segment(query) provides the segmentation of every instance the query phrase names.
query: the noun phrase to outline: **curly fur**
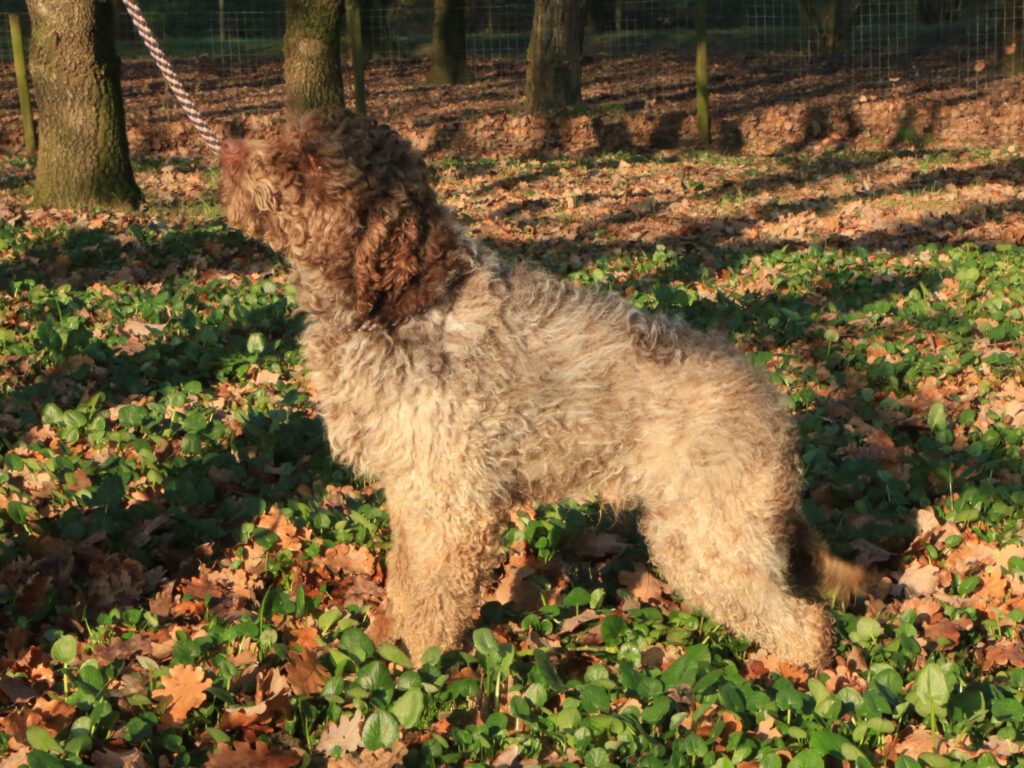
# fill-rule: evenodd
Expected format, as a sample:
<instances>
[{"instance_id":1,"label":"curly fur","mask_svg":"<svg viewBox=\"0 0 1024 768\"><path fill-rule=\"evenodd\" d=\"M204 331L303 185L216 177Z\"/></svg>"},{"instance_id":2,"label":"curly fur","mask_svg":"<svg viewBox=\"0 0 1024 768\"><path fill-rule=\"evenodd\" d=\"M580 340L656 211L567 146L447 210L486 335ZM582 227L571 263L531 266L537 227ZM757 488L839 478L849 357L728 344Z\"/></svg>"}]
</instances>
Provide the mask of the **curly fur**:
<instances>
[{"instance_id":1,"label":"curly fur","mask_svg":"<svg viewBox=\"0 0 1024 768\"><path fill-rule=\"evenodd\" d=\"M303 341L309 378L335 458L384 482L394 541L388 562L389 623L417 657L429 646L454 647L473 619L512 504L598 496L620 509L637 509L653 561L674 589L718 620L789 661L820 667L830 660L831 621L824 607L797 594L825 580L848 586L861 576L830 556L799 512L800 479L793 422L780 396L735 348L715 337L696 332L681 321L642 314L615 295L573 286L531 267L502 265L462 231L431 190L423 160L392 130L363 117L341 112L315 112L270 142L231 141L224 147L222 192L229 223L287 253L307 321Z\"/></svg>"}]
</instances>

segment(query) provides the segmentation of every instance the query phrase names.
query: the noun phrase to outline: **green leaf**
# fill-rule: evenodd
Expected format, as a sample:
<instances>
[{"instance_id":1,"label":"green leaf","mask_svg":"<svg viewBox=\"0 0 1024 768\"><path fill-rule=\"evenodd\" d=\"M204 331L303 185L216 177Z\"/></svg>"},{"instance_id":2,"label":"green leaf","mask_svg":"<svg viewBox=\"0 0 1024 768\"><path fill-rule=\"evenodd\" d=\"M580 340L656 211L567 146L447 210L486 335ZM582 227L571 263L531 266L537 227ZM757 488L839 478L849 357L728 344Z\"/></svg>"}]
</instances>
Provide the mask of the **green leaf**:
<instances>
[{"instance_id":1,"label":"green leaf","mask_svg":"<svg viewBox=\"0 0 1024 768\"><path fill-rule=\"evenodd\" d=\"M623 635L627 631L628 626L624 619L617 614L610 614L602 621L600 630L602 639L605 645L610 646L617 646Z\"/></svg>"},{"instance_id":2,"label":"green leaf","mask_svg":"<svg viewBox=\"0 0 1024 768\"><path fill-rule=\"evenodd\" d=\"M582 689L580 695L580 705L583 710L588 713L593 713L606 711L610 706L610 697L607 691L603 688L595 684L587 684Z\"/></svg>"},{"instance_id":3,"label":"green leaf","mask_svg":"<svg viewBox=\"0 0 1024 768\"><path fill-rule=\"evenodd\" d=\"M27 763L30 768L63 768L67 764L59 758L46 752L40 751L33 751L28 754Z\"/></svg>"},{"instance_id":4,"label":"green leaf","mask_svg":"<svg viewBox=\"0 0 1024 768\"><path fill-rule=\"evenodd\" d=\"M118 420L122 425L130 427L140 426L148 411L141 406L131 405L125 405L118 410Z\"/></svg>"},{"instance_id":5,"label":"green leaf","mask_svg":"<svg viewBox=\"0 0 1024 768\"><path fill-rule=\"evenodd\" d=\"M77 649L78 645L77 640L73 635L64 635L55 641L51 647L50 654L54 659L62 664L67 665L74 661L77 655Z\"/></svg>"},{"instance_id":6,"label":"green leaf","mask_svg":"<svg viewBox=\"0 0 1024 768\"><path fill-rule=\"evenodd\" d=\"M936 402L930 407L927 418L927 423L930 429L934 432L943 432L947 430L948 422L946 411L942 402Z\"/></svg>"},{"instance_id":7,"label":"green leaf","mask_svg":"<svg viewBox=\"0 0 1024 768\"><path fill-rule=\"evenodd\" d=\"M59 405L51 402L43 406L41 413L41 419L43 424L60 424L63 420L63 412Z\"/></svg>"},{"instance_id":8,"label":"green leaf","mask_svg":"<svg viewBox=\"0 0 1024 768\"><path fill-rule=\"evenodd\" d=\"M671 700L666 696L658 696L641 712L641 717L646 723L653 724L660 722L669 712L671 708Z\"/></svg>"},{"instance_id":9,"label":"green leaf","mask_svg":"<svg viewBox=\"0 0 1024 768\"><path fill-rule=\"evenodd\" d=\"M102 690L105 686L106 682L103 674L98 664L95 660L90 659L83 664L79 669L78 673L81 680L90 686L96 691Z\"/></svg>"},{"instance_id":10,"label":"green leaf","mask_svg":"<svg viewBox=\"0 0 1024 768\"><path fill-rule=\"evenodd\" d=\"M355 658L359 661L364 661L371 657L374 652L374 647L373 643L363 630L357 627L350 627L343 632L339 640L339 646L342 651Z\"/></svg>"},{"instance_id":11,"label":"green leaf","mask_svg":"<svg viewBox=\"0 0 1024 768\"><path fill-rule=\"evenodd\" d=\"M392 704L391 711L402 725L407 728L412 728L420 719L423 713L425 704L425 697L422 689L415 688L406 692Z\"/></svg>"},{"instance_id":12,"label":"green leaf","mask_svg":"<svg viewBox=\"0 0 1024 768\"><path fill-rule=\"evenodd\" d=\"M806 749L796 753L788 764L789 768L824 768L824 757L817 749Z\"/></svg>"},{"instance_id":13,"label":"green leaf","mask_svg":"<svg viewBox=\"0 0 1024 768\"><path fill-rule=\"evenodd\" d=\"M535 665L531 673L538 682L543 683L549 690L560 691L564 688L564 684L558 675L546 653L539 648L534 650Z\"/></svg>"},{"instance_id":14,"label":"green leaf","mask_svg":"<svg viewBox=\"0 0 1024 768\"><path fill-rule=\"evenodd\" d=\"M493 632L488 628L482 627L475 630L472 634L472 638L474 646L479 654L490 657L497 657L500 653L500 649Z\"/></svg>"},{"instance_id":15,"label":"green leaf","mask_svg":"<svg viewBox=\"0 0 1024 768\"><path fill-rule=\"evenodd\" d=\"M260 354L265 350L267 343L266 337L261 333L255 332L250 334L246 343L246 349L249 354Z\"/></svg>"},{"instance_id":16,"label":"green leaf","mask_svg":"<svg viewBox=\"0 0 1024 768\"><path fill-rule=\"evenodd\" d=\"M29 726L26 730L26 738L29 744L33 748L52 753L61 753L63 750L49 731L39 726Z\"/></svg>"},{"instance_id":17,"label":"green leaf","mask_svg":"<svg viewBox=\"0 0 1024 768\"><path fill-rule=\"evenodd\" d=\"M872 645L876 639L883 634L883 628L877 620L871 617L860 617L853 632L850 633L850 639L859 645Z\"/></svg>"},{"instance_id":18,"label":"green leaf","mask_svg":"<svg viewBox=\"0 0 1024 768\"><path fill-rule=\"evenodd\" d=\"M406 669L411 669L414 665L410 657L403 651L395 645L388 643L382 643L377 649L377 654L386 660Z\"/></svg>"},{"instance_id":19,"label":"green leaf","mask_svg":"<svg viewBox=\"0 0 1024 768\"><path fill-rule=\"evenodd\" d=\"M372 750L391 747L396 743L400 735L400 723L390 712L378 710L372 713L365 722L362 733L362 744L367 749Z\"/></svg>"},{"instance_id":20,"label":"green leaf","mask_svg":"<svg viewBox=\"0 0 1024 768\"><path fill-rule=\"evenodd\" d=\"M912 705L917 713L924 718L943 717L946 711L945 706L948 702L951 690L945 674L937 663L932 662L925 665L918 674L907 695L907 699Z\"/></svg>"}]
</instances>

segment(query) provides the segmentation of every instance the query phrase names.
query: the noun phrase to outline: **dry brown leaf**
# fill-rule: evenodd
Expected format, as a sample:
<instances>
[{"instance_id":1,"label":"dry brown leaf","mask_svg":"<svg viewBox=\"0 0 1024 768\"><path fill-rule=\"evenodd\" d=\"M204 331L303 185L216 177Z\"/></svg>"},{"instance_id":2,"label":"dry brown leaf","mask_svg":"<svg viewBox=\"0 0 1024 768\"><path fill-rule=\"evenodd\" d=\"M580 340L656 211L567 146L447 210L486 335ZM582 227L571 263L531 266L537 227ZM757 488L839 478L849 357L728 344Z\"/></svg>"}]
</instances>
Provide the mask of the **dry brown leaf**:
<instances>
[{"instance_id":1,"label":"dry brown leaf","mask_svg":"<svg viewBox=\"0 0 1024 768\"><path fill-rule=\"evenodd\" d=\"M514 744L507 747L495 756L490 763L491 766L504 767L515 765L520 753L520 747Z\"/></svg>"},{"instance_id":2,"label":"dry brown leaf","mask_svg":"<svg viewBox=\"0 0 1024 768\"><path fill-rule=\"evenodd\" d=\"M568 542L568 549L582 557L595 559L616 555L624 551L628 545L626 541L616 534L608 532L597 532L590 530L585 530Z\"/></svg>"},{"instance_id":3,"label":"dry brown leaf","mask_svg":"<svg viewBox=\"0 0 1024 768\"><path fill-rule=\"evenodd\" d=\"M982 671L988 671L995 667L1003 667L1007 666L1018 667L1024 667L1024 648L1019 640L1005 638L985 648L982 661Z\"/></svg>"},{"instance_id":4,"label":"dry brown leaf","mask_svg":"<svg viewBox=\"0 0 1024 768\"><path fill-rule=\"evenodd\" d=\"M147 763L141 751L134 749L122 750L111 748L105 748L92 751L90 761L95 768L146 768Z\"/></svg>"},{"instance_id":5,"label":"dry brown leaf","mask_svg":"<svg viewBox=\"0 0 1024 768\"><path fill-rule=\"evenodd\" d=\"M328 724L321 734L316 747L317 751L328 754L337 746L343 753L355 751L360 746L363 717L362 713L357 711L350 716L342 716L337 723Z\"/></svg>"},{"instance_id":6,"label":"dry brown leaf","mask_svg":"<svg viewBox=\"0 0 1024 768\"><path fill-rule=\"evenodd\" d=\"M510 555L508 562L505 566L503 575L492 593L487 598L488 602L492 600L504 604L512 603L518 610L525 611L535 610L541 604L541 594L539 589L529 577L536 573L532 558L525 551L513 551Z\"/></svg>"},{"instance_id":7,"label":"dry brown leaf","mask_svg":"<svg viewBox=\"0 0 1024 768\"><path fill-rule=\"evenodd\" d=\"M764 719L759 722L756 734L760 737L766 739L781 737L781 733L775 725L775 719L767 714Z\"/></svg>"},{"instance_id":8,"label":"dry brown leaf","mask_svg":"<svg viewBox=\"0 0 1024 768\"><path fill-rule=\"evenodd\" d=\"M189 712L201 705L206 699L206 691L213 682L205 679L205 673L201 668L190 665L177 665L170 668L170 672L161 679L159 687L154 690L153 698L159 701L167 701L165 715L172 722L178 724L183 723Z\"/></svg>"},{"instance_id":9,"label":"dry brown leaf","mask_svg":"<svg viewBox=\"0 0 1024 768\"><path fill-rule=\"evenodd\" d=\"M206 763L207 768L271 768L291 768L301 762L303 755L296 750L290 750L283 752L272 752L269 746L263 741L257 741L253 744L243 741L239 741L230 745L218 743Z\"/></svg>"},{"instance_id":10,"label":"dry brown leaf","mask_svg":"<svg viewBox=\"0 0 1024 768\"><path fill-rule=\"evenodd\" d=\"M371 551L366 548L342 543L327 549L320 558L331 570L340 573L355 573L369 576L374 574L376 569L376 559Z\"/></svg>"},{"instance_id":11,"label":"dry brown leaf","mask_svg":"<svg viewBox=\"0 0 1024 768\"><path fill-rule=\"evenodd\" d=\"M636 599L642 602L649 602L661 599L665 595L671 593L671 589L667 583L656 577L650 572L645 564L637 562L631 571L621 571L618 576L620 584L631 592Z\"/></svg>"},{"instance_id":12,"label":"dry brown leaf","mask_svg":"<svg viewBox=\"0 0 1024 768\"><path fill-rule=\"evenodd\" d=\"M17 704L18 703L24 703L32 700L39 696L39 691L28 684L24 679L20 678L5 676L0 679L0 694L6 702Z\"/></svg>"},{"instance_id":13,"label":"dry brown leaf","mask_svg":"<svg viewBox=\"0 0 1024 768\"><path fill-rule=\"evenodd\" d=\"M939 568L929 563L915 561L907 566L900 578L898 584L903 587L905 593L911 597L931 595L939 588Z\"/></svg>"},{"instance_id":14,"label":"dry brown leaf","mask_svg":"<svg viewBox=\"0 0 1024 768\"><path fill-rule=\"evenodd\" d=\"M571 633L584 624L600 618L600 615L593 609L587 608L575 616L571 616L564 620L560 628L560 633Z\"/></svg>"},{"instance_id":15,"label":"dry brown leaf","mask_svg":"<svg viewBox=\"0 0 1024 768\"><path fill-rule=\"evenodd\" d=\"M284 516L278 507L274 506L259 518L256 522L256 527L272 531L279 539L278 546L285 550L296 551L301 550L302 544L296 526Z\"/></svg>"},{"instance_id":16,"label":"dry brown leaf","mask_svg":"<svg viewBox=\"0 0 1024 768\"><path fill-rule=\"evenodd\" d=\"M961 627L950 619L940 618L933 621L929 620L924 625L924 633L925 637L937 643L940 648L951 648L955 646L959 643L961 632ZM949 642L943 643L937 642L944 637Z\"/></svg>"},{"instance_id":17,"label":"dry brown leaf","mask_svg":"<svg viewBox=\"0 0 1024 768\"><path fill-rule=\"evenodd\" d=\"M308 649L304 649L300 652L291 652L288 663L283 667L293 693L300 695L307 695L319 693L330 676L326 669L319 664L319 659L316 653Z\"/></svg>"},{"instance_id":18,"label":"dry brown leaf","mask_svg":"<svg viewBox=\"0 0 1024 768\"><path fill-rule=\"evenodd\" d=\"M926 753L938 753L944 743L941 735L934 732L923 726L916 726L903 734L891 748L892 756L906 755L915 759Z\"/></svg>"},{"instance_id":19,"label":"dry brown leaf","mask_svg":"<svg viewBox=\"0 0 1024 768\"><path fill-rule=\"evenodd\" d=\"M30 749L27 745L23 745L18 748L13 750L11 753L0 759L0 768L23 768L27 763L28 756Z\"/></svg>"},{"instance_id":20,"label":"dry brown leaf","mask_svg":"<svg viewBox=\"0 0 1024 768\"><path fill-rule=\"evenodd\" d=\"M328 760L328 768L394 768L401 765L408 750L407 746L402 742L398 742L390 749L383 748L371 751L364 749L357 755L353 754L346 754L338 758L332 758Z\"/></svg>"}]
</instances>

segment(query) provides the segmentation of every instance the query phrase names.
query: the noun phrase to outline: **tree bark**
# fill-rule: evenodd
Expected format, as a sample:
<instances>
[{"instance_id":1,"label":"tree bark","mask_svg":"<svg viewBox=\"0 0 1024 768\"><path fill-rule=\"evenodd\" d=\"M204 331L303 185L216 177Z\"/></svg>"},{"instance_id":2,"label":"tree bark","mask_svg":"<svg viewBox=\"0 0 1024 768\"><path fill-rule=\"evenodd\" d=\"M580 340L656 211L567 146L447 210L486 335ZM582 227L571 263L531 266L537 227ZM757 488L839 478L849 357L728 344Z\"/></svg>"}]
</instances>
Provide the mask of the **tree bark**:
<instances>
[{"instance_id":1,"label":"tree bark","mask_svg":"<svg viewBox=\"0 0 1024 768\"><path fill-rule=\"evenodd\" d=\"M326 107L340 107L344 105L340 41L341 0L285 0L284 68L286 113L291 120L311 109Z\"/></svg>"},{"instance_id":2,"label":"tree bark","mask_svg":"<svg viewBox=\"0 0 1024 768\"><path fill-rule=\"evenodd\" d=\"M466 59L466 0L434 0L433 38L432 47L432 67L427 80L432 84L450 84L468 82L471 78Z\"/></svg>"},{"instance_id":3,"label":"tree bark","mask_svg":"<svg viewBox=\"0 0 1024 768\"><path fill-rule=\"evenodd\" d=\"M527 110L533 115L546 115L560 112L581 101L581 69L584 10L584 0L535 0L533 23L529 45L525 94Z\"/></svg>"},{"instance_id":4,"label":"tree bark","mask_svg":"<svg viewBox=\"0 0 1024 768\"><path fill-rule=\"evenodd\" d=\"M136 207L141 200L141 192L134 179L128 151L120 76L120 62L115 49L114 9L112 0L27 0L31 19L30 59L39 112L39 149L34 192L36 204L63 207L90 207L97 206Z\"/></svg>"}]
</instances>

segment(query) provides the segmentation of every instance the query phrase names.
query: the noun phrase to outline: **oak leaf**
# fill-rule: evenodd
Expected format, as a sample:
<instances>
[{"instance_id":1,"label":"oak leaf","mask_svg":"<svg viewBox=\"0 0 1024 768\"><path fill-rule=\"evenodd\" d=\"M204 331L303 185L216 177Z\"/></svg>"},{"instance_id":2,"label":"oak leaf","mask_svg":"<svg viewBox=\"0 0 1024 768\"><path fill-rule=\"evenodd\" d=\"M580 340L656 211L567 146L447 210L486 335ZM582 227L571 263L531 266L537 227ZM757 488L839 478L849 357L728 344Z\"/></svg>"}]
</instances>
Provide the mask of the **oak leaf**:
<instances>
[{"instance_id":1,"label":"oak leaf","mask_svg":"<svg viewBox=\"0 0 1024 768\"><path fill-rule=\"evenodd\" d=\"M293 693L300 695L307 695L320 693L324 685L330 677L329 673L319 663L319 658L313 651L304 648L299 652L292 652L288 663L283 667Z\"/></svg>"},{"instance_id":2,"label":"oak leaf","mask_svg":"<svg viewBox=\"0 0 1024 768\"><path fill-rule=\"evenodd\" d=\"M162 678L160 687L154 690L154 700L167 701L165 715L173 723L183 723L189 712L201 705L206 699L206 691L213 682L205 679L205 673L201 668L190 665L177 665L172 667L169 673Z\"/></svg>"},{"instance_id":3,"label":"oak leaf","mask_svg":"<svg viewBox=\"0 0 1024 768\"><path fill-rule=\"evenodd\" d=\"M317 751L328 754L337 746L343 753L355 751L360 746L363 717L362 713L357 711L350 716L342 716L337 723L328 724L321 734L316 747Z\"/></svg>"},{"instance_id":4,"label":"oak leaf","mask_svg":"<svg viewBox=\"0 0 1024 768\"><path fill-rule=\"evenodd\" d=\"M369 576L374 574L376 566L376 560L372 552L366 548L347 544L339 544L326 550L321 558L332 571L343 573L356 573Z\"/></svg>"}]
</instances>

